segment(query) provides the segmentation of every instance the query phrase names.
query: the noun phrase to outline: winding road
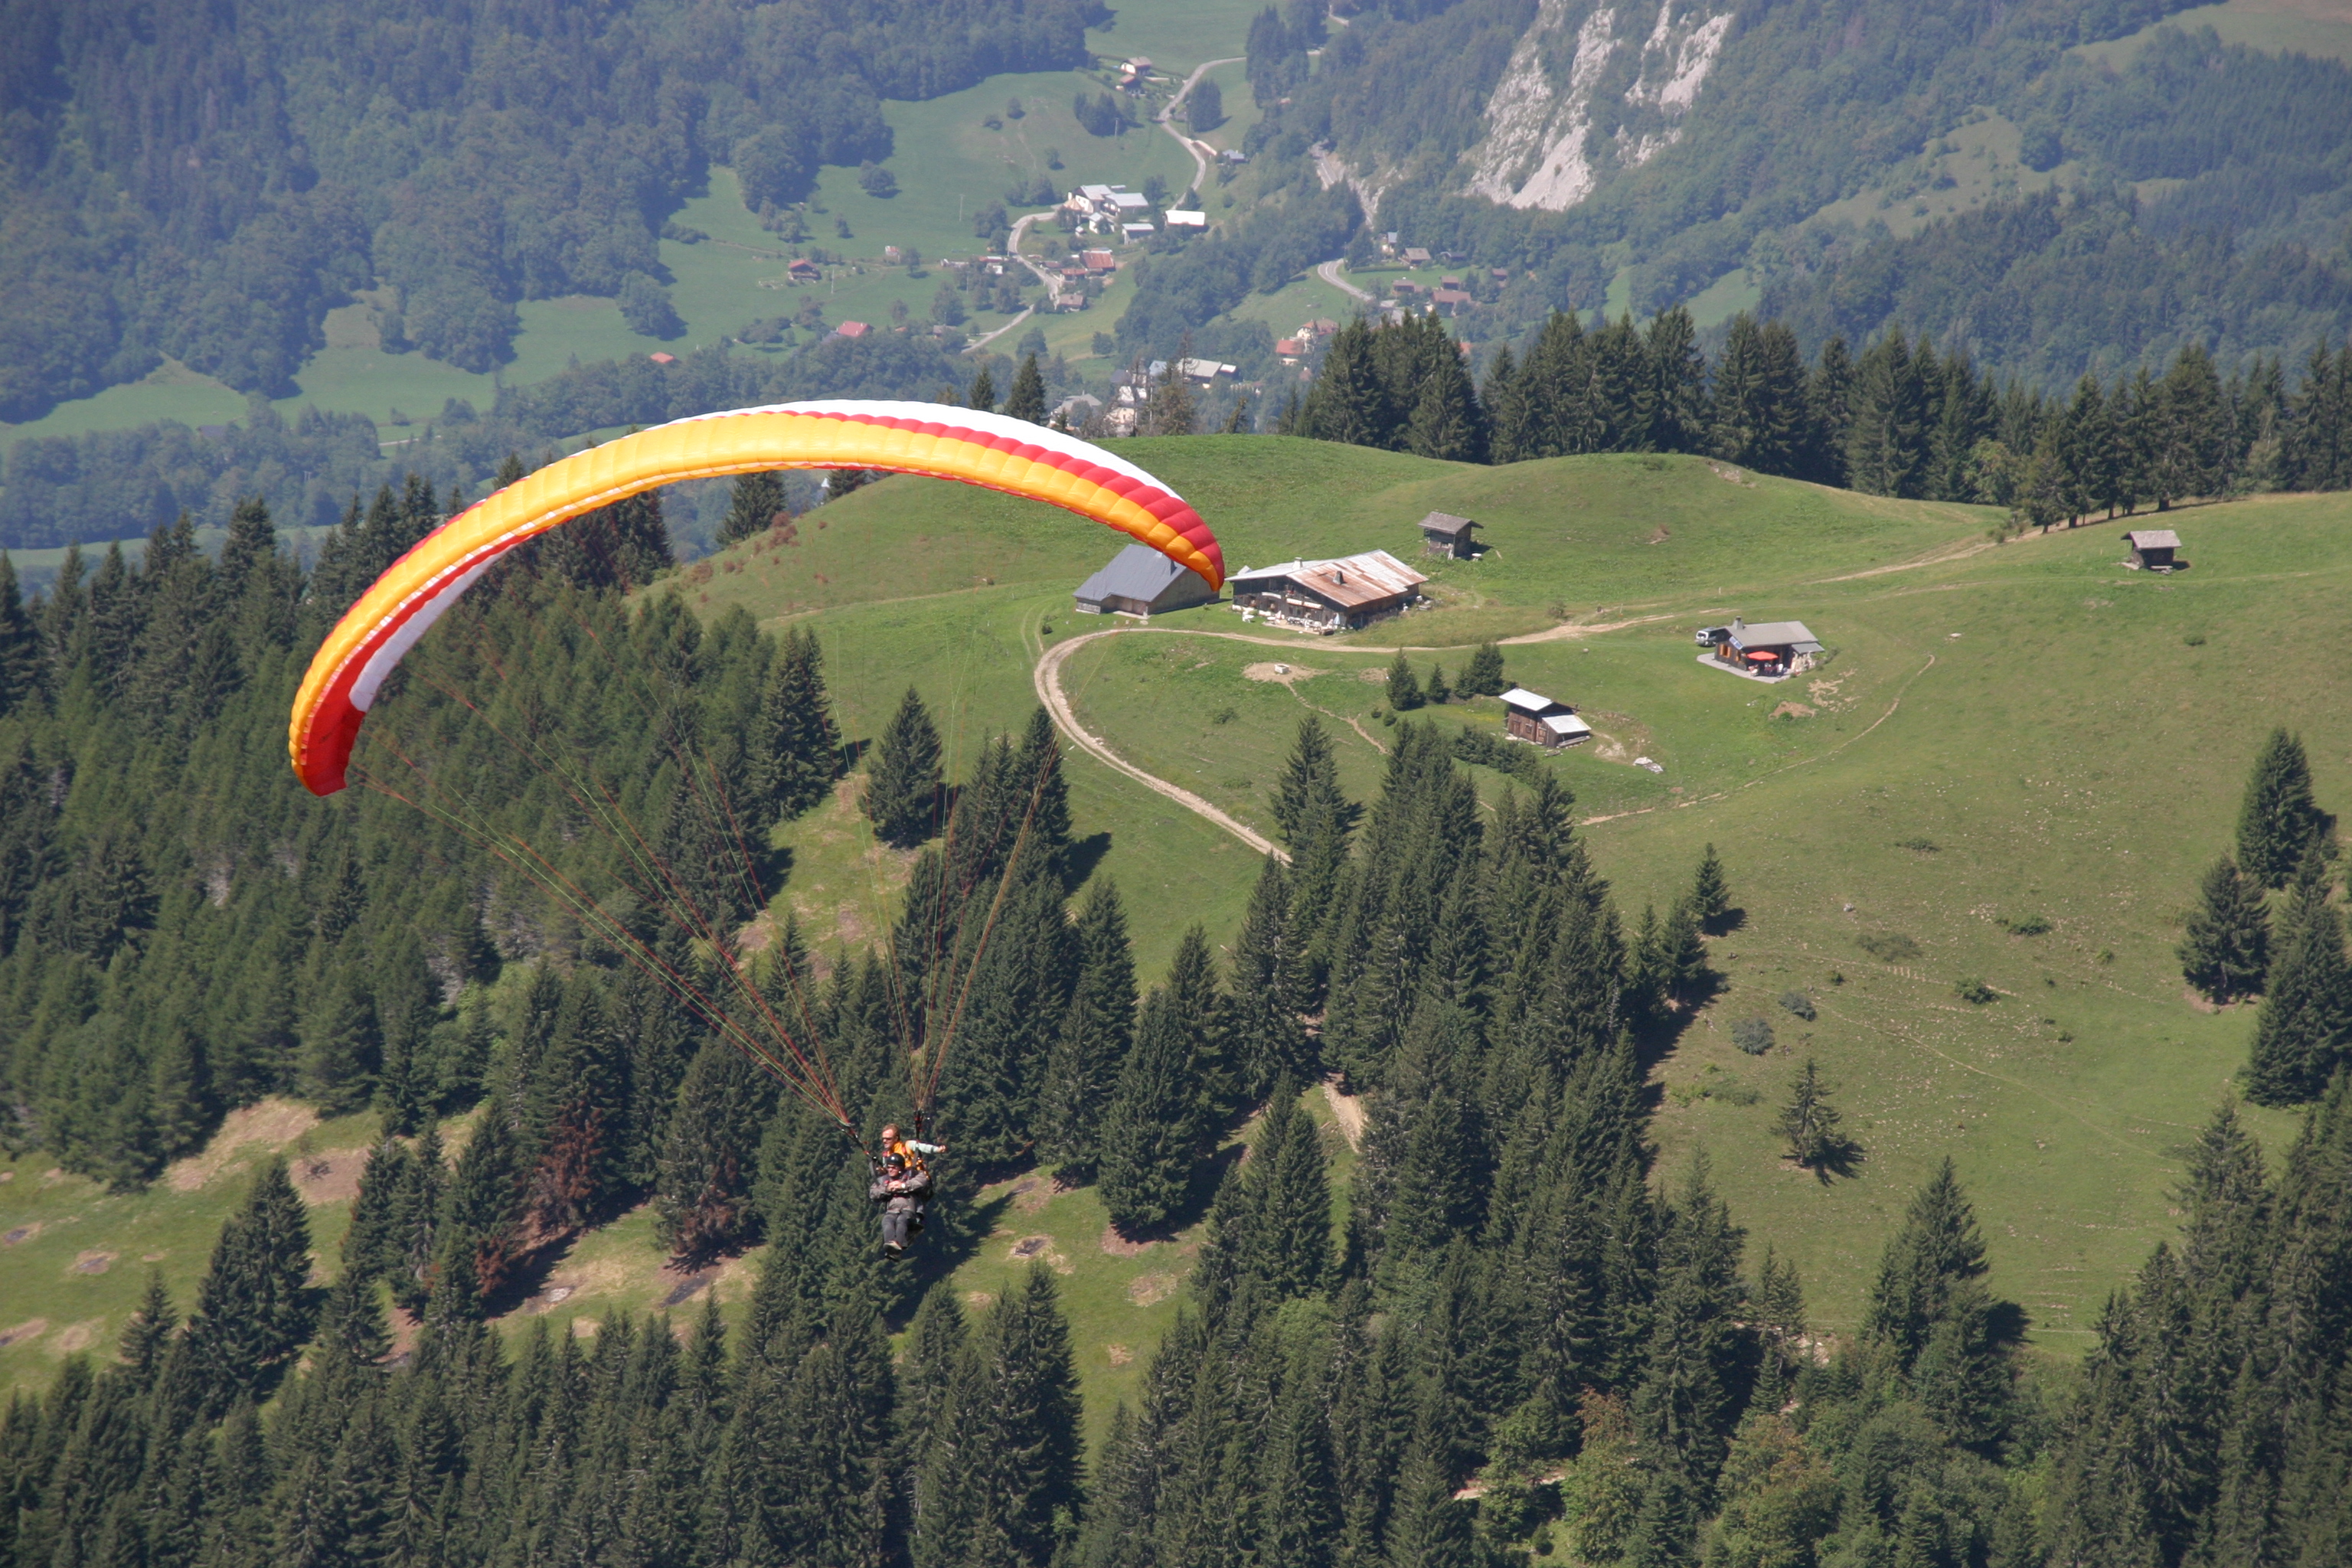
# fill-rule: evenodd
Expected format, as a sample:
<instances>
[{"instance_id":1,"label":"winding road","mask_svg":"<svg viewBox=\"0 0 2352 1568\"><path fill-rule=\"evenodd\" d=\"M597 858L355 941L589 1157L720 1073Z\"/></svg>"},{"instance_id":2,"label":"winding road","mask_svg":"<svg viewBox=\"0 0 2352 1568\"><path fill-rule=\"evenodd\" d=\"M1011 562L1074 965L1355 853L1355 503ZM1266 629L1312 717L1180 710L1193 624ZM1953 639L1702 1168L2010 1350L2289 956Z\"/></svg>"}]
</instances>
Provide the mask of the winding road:
<instances>
[{"instance_id":1,"label":"winding road","mask_svg":"<svg viewBox=\"0 0 2352 1568\"><path fill-rule=\"evenodd\" d=\"M1342 260L1335 258L1322 262L1316 268L1317 275L1326 282L1366 303L1373 303L1375 297L1368 291L1346 280L1341 274Z\"/></svg>"},{"instance_id":2,"label":"winding road","mask_svg":"<svg viewBox=\"0 0 2352 1568\"><path fill-rule=\"evenodd\" d=\"M1224 64L1242 63L1246 57L1232 57L1204 61L1194 68L1167 105L1153 118L1193 159L1196 169L1192 189L1204 197L1209 164L1217 155L1217 150L1207 143L1176 130L1172 122L1173 117L1192 90L1210 69Z\"/></svg>"}]
</instances>

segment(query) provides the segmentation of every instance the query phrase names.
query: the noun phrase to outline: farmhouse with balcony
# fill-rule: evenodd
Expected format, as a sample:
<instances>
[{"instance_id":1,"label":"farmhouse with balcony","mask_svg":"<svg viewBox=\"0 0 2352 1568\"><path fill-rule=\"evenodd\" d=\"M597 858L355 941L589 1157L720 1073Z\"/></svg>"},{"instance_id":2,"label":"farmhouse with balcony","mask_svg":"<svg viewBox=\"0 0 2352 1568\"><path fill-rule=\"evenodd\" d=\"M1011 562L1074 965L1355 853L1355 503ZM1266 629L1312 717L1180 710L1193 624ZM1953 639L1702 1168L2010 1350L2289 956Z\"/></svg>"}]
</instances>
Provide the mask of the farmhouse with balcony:
<instances>
[{"instance_id":1,"label":"farmhouse with balcony","mask_svg":"<svg viewBox=\"0 0 2352 1568\"><path fill-rule=\"evenodd\" d=\"M1427 579L1382 550L1343 558L1294 562L1261 569L1245 569L1230 576L1234 605L1249 616L1320 634L1358 629L1378 618L1401 612L1421 600L1419 588Z\"/></svg>"}]
</instances>

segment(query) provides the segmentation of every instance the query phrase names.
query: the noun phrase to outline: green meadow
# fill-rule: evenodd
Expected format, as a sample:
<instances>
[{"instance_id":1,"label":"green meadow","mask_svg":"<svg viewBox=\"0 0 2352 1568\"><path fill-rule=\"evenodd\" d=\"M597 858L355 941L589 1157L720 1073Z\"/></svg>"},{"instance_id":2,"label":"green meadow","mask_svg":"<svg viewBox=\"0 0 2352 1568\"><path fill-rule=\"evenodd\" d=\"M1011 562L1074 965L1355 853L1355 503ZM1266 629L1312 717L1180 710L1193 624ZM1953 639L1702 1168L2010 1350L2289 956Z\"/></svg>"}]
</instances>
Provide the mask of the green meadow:
<instances>
[{"instance_id":1,"label":"green meadow","mask_svg":"<svg viewBox=\"0 0 2352 1568\"><path fill-rule=\"evenodd\" d=\"M2162 580L2122 569L2118 523L1993 544L1981 510L1885 500L1749 476L1697 458L1607 457L1483 468L1273 437L1197 437L1130 442L1121 449L1183 490L1219 531L1232 565L1382 546L1430 570L1434 605L1346 639L1271 635L1213 605L1137 624L1071 614L1067 591L1113 552L1115 537L1058 511L927 480L886 479L803 519L794 540L741 545L656 589L818 632L845 735L870 740L910 683L932 703L959 768L983 737L1024 721L1047 646L1104 631L1068 658L1064 682L1082 722L1134 763L1264 827L1265 794L1305 712L1327 714L1350 790L1371 795L1391 735L1377 676L1401 645L1419 672L1504 637L1510 677L1580 707L1598 738L1542 763L1574 792L1588 844L1629 919L1674 897L1707 842L1723 854L1743 920L1710 946L1724 987L1654 1063L1662 1171L1706 1151L1739 1224L1799 1263L1815 1321L1847 1331L1884 1238L1920 1179L1948 1154L1958 1162L1986 1229L1997 1289L2024 1302L2042 1352L2075 1354L2109 1289L2168 1234L2186 1145L2241 1065L2252 1016L2191 1006L2171 955L2198 872L2228 841L2251 753L2273 724L2304 733L2326 805L2352 800L2352 706L2321 645L2352 574L2344 498L2273 497L2174 512L2192 568ZM0 1231L7 1244L0 1381L37 1380L69 1345L107 1342L152 1265L185 1297L250 1160L270 1146L345 1171L372 1130L364 1117L320 1128L283 1107L210 1152L211 1180L110 1195L30 1154L0 1167ZM1064 1271L1092 1413L1133 1382L1172 1310L1197 1235L1138 1252L1107 1242L1097 1198L1024 1175L982 1194L985 1242L955 1276L958 1290L992 1295L1033 1256ZM1076 833L1126 894L1146 984L1192 921L1228 940L1259 867L1244 846L1175 804L1076 752L1067 762ZM855 777L831 803L778 832L792 868L778 899L825 955L872 940L891 920L908 858L876 845L854 807ZM527 1310L594 1315L687 1300L704 1286L740 1305L757 1254L695 1280L666 1271L642 1210L581 1240ZM1868 1153L1856 1177L1823 1185L1781 1161L1769 1124L1791 1073L1807 1055L1821 1061ZM1819 669L1772 686L1699 665L1690 634L1729 615L1803 618L1831 650ZM1478 517L1487 551L1477 562L1424 562L1412 524L1432 508ZM344 1214L331 1171L315 1179L313 1216L328 1268ZM1496 727L1490 700L1423 710L1412 721ZM1762 1016L1778 1040L1761 1058L1734 1048L1731 1024ZM2276 1151L2293 1118L2248 1113ZM1962 978L1990 986L1994 1001L1962 1001ZM1508 783L1473 770L1490 804Z\"/></svg>"}]
</instances>

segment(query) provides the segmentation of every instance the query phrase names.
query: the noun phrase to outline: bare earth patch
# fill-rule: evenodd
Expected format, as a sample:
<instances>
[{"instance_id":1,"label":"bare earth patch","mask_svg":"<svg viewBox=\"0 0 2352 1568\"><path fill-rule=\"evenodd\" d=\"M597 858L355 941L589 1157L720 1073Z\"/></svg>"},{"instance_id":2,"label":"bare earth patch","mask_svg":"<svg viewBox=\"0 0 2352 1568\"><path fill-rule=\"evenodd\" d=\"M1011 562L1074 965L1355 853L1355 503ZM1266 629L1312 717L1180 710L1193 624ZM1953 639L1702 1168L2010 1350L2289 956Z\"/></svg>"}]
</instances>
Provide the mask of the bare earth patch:
<instances>
[{"instance_id":1,"label":"bare earth patch","mask_svg":"<svg viewBox=\"0 0 2352 1568\"><path fill-rule=\"evenodd\" d=\"M1246 679L1287 685L1313 679L1326 672L1320 669L1262 661L1246 666L1242 672Z\"/></svg>"},{"instance_id":2,"label":"bare earth patch","mask_svg":"<svg viewBox=\"0 0 2352 1568\"><path fill-rule=\"evenodd\" d=\"M36 1318L0 1332L0 1350L28 1342L45 1333L48 1326L46 1319Z\"/></svg>"},{"instance_id":3,"label":"bare earth patch","mask_svg":"<svg viewBox=\"0 0 2352 1568\"><path fill-rule=\"evenodd\" d=\"M36 1221L16 1226L0 1236L0 1245L14 1246L35 1238L44 1229L44 1223Z\"/></svg>"},{"instance_id":4,"label":"bare earth patch","mask_svg":"<svg viewBox=\"0 0 2352 1568\"><path fill-rule=\"evenodd\" d=\"M1130 1240L1120 1235L1115 1226L1106 1226L1100 1240L1100 1248L1105 1254L1115 1257L1132 1257L1140 1255L1160 1243L1152 1239Z\"/></svg>"},{"instance_id":5,"label":"bare earth patch","mask_svg":"<svg viewBox=\"0 0 2352 1568\"><path fill-rule=\"evenodd\" d=\"M1173 1275L1163 1273L1152 1273L1140 1276L1129 1283L1128 1294L1139 1308L1149 1308L1171 1297L1179 1283Z\"/></svg>"},{"instance_id":6,"label":"bare earth patch","mask_svg":"<svg viewBox=\"0 0 2352 1568\"><path fill-rule=\"evenodd\" d=\"M992 1306L996 1298L992 1293L976 1290L966 1292L963 1298L966 1307L973 1310L984 1310Z\"/></svg>"},{"instance_id":7,"label":"bare earth patch","mask_svg":"<svg viewBox=\"0 0 2352 1568\"><path fill-rule=\"evenodd\" d=\"M1816 710L1804 704L1791 700L1780 702L1773 710L1771 717L1810 718L1815 716Z\"/></svg>"},{"instance_id":8,"label":"bare earth patch","mask_svg":"<svg viewBox=\"0 0 2352 1568\"><path fill-rule=\"evenodd\" d=\"M369 1151L363 1145L331 1150L294 1160L289 1174L307 1205L355 1199Z\"/></svg>"},{"instance_id":9,"label":"bare earth patch","mask_svg":"<svg viewBox=\"0 0 2352 1568\"><path fill-rule=\"evenodd\" d=\"M1008 1258L1014 1261L1042 1261L1055 1272L1066 1276L1075 1272L1074 1264L1054 1246L1054 1238L1046 1235L1033 1235L1014 1242L1009 1250Z\"/></svg>"},{"instance_id":10,"label":"bare earth patch","mask_svg":"<svg viewBox=\"0 0 2352 1568\"><path fill-rule=\"evenodd\" d=\"M1654 544L1665 542L1671 537L1669 529L1661 523L1648 538L1646 543Z\"/></svg>"},{"instance_id":11,"label":"bare earth patch","mask_svg":"<svg viewBox=\"0 0 2352 1568\"><path fill-rule=\"evenodd\" d=\"M1340 1088L1338 1074L1325 1079L1322 1087L1326 1100L1351 1150L1360 1149L1365 1131L1366 1117L1360 1098L1345 1094Z\"/></svg>"},{"instance_id":12,"label":"bare earth patch","mask_svg":"<svg viewBox=\"0 0 2352 1568\"><path fill-rule=\"evenodd\" d=\"M103 1317L83 1321L70 1325L61 1331L51 1348L57 1354L69 1355L89 1348L98 1342L106 1321Z\"/></svg>"},{"instance_id":13,"label":"bare earth patch","mask_svg":"<svg viewBox=\"0 0 2352 1568\"><path fill-rule=\"evenodd\" d=\"M1133 1359L1133 1352L1130 1347L1121 1344L1111 1344L1106 1347L1106 1352L1109 1363L1114 1366L1123 1366L1130 1363Z\"/></svg>"},{"instance_id":14,"label":"bare earth patch","mask_svg":"<svg viewBox=\"0 0 2352 1568\"><path fill-rule=\"evenodd\" d=\"M118 1255L112 1252L99 1250L89 1250L79 1253L68 1271L76 1275L100 1275L106 1273Z\"/></svg>"},{"instance_id":15,"label":"bare earth patch","mask_svg":"<svg viewBox=\"0 0 2352 1568\"><path fill-rule=\"evenodd\" d=\"M172 1163L165 1175L168 1185L176 1192L197 1191L224 1172L241 1150L256 1144L273 1152L293 1143L320 1121L315 1110L281 1099L272 1098L230 1113L204 1152Z\"/></svg>"},{"instance_id":16,"label":"bare earth patch","mask_svg":"<svg viewBox=\"0 0 2352 1568\"><path fill-rule=\"evenodd\" d=\"M1386 670L1382 668L1369 668L1360 671L1359 679L1366 684L1385 684L1387 678Z\"/></svg>"}]
</instances>

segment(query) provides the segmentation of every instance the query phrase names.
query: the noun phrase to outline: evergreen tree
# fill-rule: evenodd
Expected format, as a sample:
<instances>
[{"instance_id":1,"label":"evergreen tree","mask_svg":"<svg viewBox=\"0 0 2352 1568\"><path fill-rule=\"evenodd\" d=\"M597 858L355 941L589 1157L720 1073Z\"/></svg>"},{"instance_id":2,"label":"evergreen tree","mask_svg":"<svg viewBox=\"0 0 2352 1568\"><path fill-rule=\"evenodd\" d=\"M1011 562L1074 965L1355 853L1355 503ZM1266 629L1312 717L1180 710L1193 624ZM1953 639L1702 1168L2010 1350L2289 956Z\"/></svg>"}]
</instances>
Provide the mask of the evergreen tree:
<instances>
[{"instance_id":1,"label":"evergreen tree","mask_svg":"<svg viewBox=\"0 0 2352 1568\"><path fill-rule=\"evenodd\" d=\"M1335 334L1321 370L1310 388L1301 417L1301 433L1313 438L1360 446L1390 447L1402 419L1376 362L1373 328L1360 320L1348 323Z\"/></svg>"},{"instance_id":2,"label":"evergreen tree","mask_svg":"<svg viewBox=\"0 0 2352 1568\"><path fill-rule=\"evenodd\" d=\"M1717 931L1732 909L1731 896L1721 862L1713 845L1709 843L1705 847L1688 899L1689 907L1704 930Z\"/></svg>"},{"instance_id":3,"label":"evergreen tree","mask_svg":"<svg viewBox=\"0 0 2352 1568\"><path fill-rule=\"evenodd\" d=\"M1487 448L1486 420L1470 377L1458 354L1442 351L1434 356L1414 400L1404 435L1405 448L1420 456L1454 462L1480 462L1486 459Z\"/></svg>"},{"instance_id":4,"label":"evergreen tree","mask_svg":"<svg viewBox=\"0 0 2352 1568\"><path fill-rule=\"evenodd\" d=\"M2319 809L2314 798L2308 761L2300 739L2282 729L2274 729L2255 763L2242 805L2238 826L2237 860L2244 873L2263 888L2283 889L2312 850L2330 845L2334 820Z\"/></svg>"},{"instance_id":5,"label":"evergreen tree","mask_svg":"<svg viewBox=\"0 0 2352 1568\"><path fill-rule=\"evenodd\" d=\"M1480 393L1480 402L1489 419L1488 455L1491 461L1503 465L1533 455L1528 448L1529 420L1527 395L1508 343L1499 346L1488 366L1486 381Z\"/></svg>"},{"instance_id":6,"label":"evergreen tree","mask_svg":"<svg viewBox=\"0 0 2352 1568\"><path fill-rule=\"evenodd\" d=\"M1007 396L1003 412L1008 416L1043 425L1046 416L1046 395L1045 382L1038 366L1036 354L1032 353L1024 357Z\"/></svg>"},{"instance_id":7,"label":"evergreen tree","mask_svg":"<svg viewBox=\"0 0 2352 1568\"><path fill-rule=\"evenodd\" d=\"M1177 1211L1187 1189L1202 1131L1202 1108L1194 1047L1198 1022L1181 1015L1182 1003L1166 988L1156 988L1144 998L1137 1018L1134 1041L1105 1112L1100 1134L1099 1183L1102 1199L1114 1225L1129 1236L1158 1230Z\"/></svg>"},{"instance_id":8,"label":"evergreen tree","mask_svg":"<svg viewBox=\"0 0 2352 1568\"><path fill-rule=\"evenodd\" d=\"M1433 661L1432 670L1423 689L1426 701L1433 705L1443 705L1452 700L1454 692L1447 683L1442 666Z\"/></svg>"},{"instance_id":9,"label":"evergreen tree","mask_svg":"<svg viewBox=\"0 0 2352 1568\"><path fill-rule=\"evenodd\" d=\"M757 471L738 476L732 483L730 504L714 541L722 549L765 533L788 517L786 496L781 473L774 471Z\"/></svg>"},{"instance_id":10,"label":"evergreen tree","mask_svg":"<svg viewBox=\"0 0 2352 1568\"><path fill-rule=\"evenodd\" d=\"M705 1041L688 1069L665 1134L655 1193L658 1237L678 1256L697 1259L751 1239L755 1217L752 1191L766 1100L756 1071L734 1046L715 1038Z\"/></svg>"},{"instance_id":11,"label":"evergreen tree","mask_svg":"<svg viewBox=\"0 0 2352 1568\"><path fill-rule=\"evenodd\" d=\"M1386 679L1386 694L1390 707L1400 713L1421 708L1426 699L1403 651L1400 648L1388 669Z\"/></svg>"},{"instance_id":12,"label":"evergreen tree","mask_svg":"<svg viewBox=\"0 0 2352 1568\"><path fill-rule=\"evenodd\" d=\"M1456 690L1462 697L1499 696L1508 686L1504 671L1504 661L1498 647L1491 642L1480 644L1472 655L1458 681Z\"/></svg>"},{"instance_id":13,"label":"evergreen tree","mask_svg":"<svg viewBox=\"0 0 2352 1568\"><path fill-rule=\"evenodd\" d=\"M2019 1317L2014 1308L1992 1300L1980 1282L1986 1268L1982 1238L1948 1158L1912 1202L1901 1229L1889 1242L1865 1306L1863 1338L1885 1351L1947 1434L1955 1441L1975 1444L1997 1443L2009 1428L2012 1396L2010 1336Z\"/></svg>"},{"instance_id":14,"label":"evergreen tree","mask_svg":"<svg viewBox=\"0 0 2352 1568\"><path fill-rule=\"evenodd\" d=\"M2188 916L2185 937L2178 951L2184 975L2189 984L2218 1005L2260 990L2269 963L2269 918L2258 889L2240 873L2236 864L2225 852L2206 873L2200 885L2199 906Z\"/></svg>"},{"instance_id":15,"label":"evergreen tree","mask_svg":"<svg viewBox=\"0 0 2352 1568\"><path fill-rule=\"evenodd\" d=\"M825 798L840 768L841 742L824 678L822 650L814 633L796 627L788 630L767 673L750 750L755 790L766 806L786 819L813 808Z\"/></svg>"},{"instance_id":16,"label":"evergreen tree","mask_svg":"<svg viewBox=\"0 0 2352 1568\"><path fill-rule=\"evenodd\" d=\"M1358 811L1339 791L1336 760L1328 735L1318 716L1310 713L1302 719L1292 751L1270 802L1270 811L1286 841L1295 852L1301 851L1307 828L1318 819L1335 820L1342 830L1352 826Z\"/></svg>"},{"instance_id":17,"label":"evergreen tree","mask_svg":"<svg viewBox=\"0 0 2352 1568\"><path fill-rule=\"evenodd\" d=\"M1295 990L1301 965L1287 948L1297 930L1289 911L1290 877L1280 858L1267 855L1232 950L1231 1011L1224 1022L1244 1100L1263 1097L1282 1073L1312 1078L1312 1045L1299 1018Z\"/></svg>"},{"instance_id":18,"label":"evergreen tree","mask_svg":"<svg viewBox=\"0 0 2352 1568\"><path fill-rule=\"evenodd\" d=\"M2284 912L2245 1073L2247 1097L2261 1105L2289 1105L2316 1098L2352 1044L2352 964L2347 962L2342 918L2330 900L2331 885L2315 853L2291 891Z\"/></svg>"},{"instance_id":19,"label":"evergreen tree","mask_svg":"<svg viewBox=\"0 0 2352 1568\"><path fill-rule=\"evenodd\" d=\"M1852 487L1868 494L1915 497L1920 493L1928 458L1927 401L1919 360L1898 328L1867 349L1854 366L1845 468Z\"/></svg>"},{"instance_id":20,"label":"evergreen tree","mask_svg":"<svg viewBox=\"0 0 2352 1568\"><path fill-rule=\"evenodd\" d=\"M1809 1056L1792 1084L1790 1098L1774 1127L1789 1144L1787 1157L1825 1183L1832 1173L1849 1174L1863 1156L1860 1145L1840 1131L1842 1115L1830 1101L1832 1088L1821 1079L1815 1060Z\"/></svg>"},{"instance_id":21,"label":"evergreen tree","mask_svg":"<svg viewBox=\"0 0 2352 1568\"><path fill-rule=\"evenodd\" d=\"M310 1264L307 1219L282 1158L264 1164L238 1213L225 1225L199 1289L186 1336L174 1353L184 1355L194 1380L198 1407L210 1415L226 1408L236 1396L262 1392L309 1336L313 1311L306 1282Z\"/></svg>"},{"instance_id":22,"label":"evergreen tree","mask_svg":"<svg viewBox=\"0 0 2352 1568\"><path fill-rule=\"evenodd\" d=\"M984 365L975 376L969 389L968 406L977 411L992 412L996 409L996 394L993 381L988 369Z\"/></svg>"},{"instance_id":23,"label":"evergreen tree","mask_svg":"<svg viewBox=\"0 0 2352 1568\"><path fill-rule=\"evenodd\" d=\"M943 790L939 734L919 696L911 686L877 744L864 799L864 809L882 840L899 847L914 847L938 831Z\"/></svg>"},{"instance_id":24,"label":"evergreen tree","mask_svg":"<svg viewBox=\"0 0 2352 1568\"><path fill-rule=\"evenodd\" d=\"M1318 1127L1298 1104L1297 1084L1286 1078L1276 1084L1252 1160L1253 1210L1247 1272L1276 1300L1319 1294L1330 1273L1331 1220L1325 1157Z\"/></svg>"},{"instance_id":25,"label":"evergreen tree","mask_svg":"<svg viewBox=\"0 0 2352 1568\"><path fill-rule=\"evenodd\" d=\"M1115 885L1106 878L1095 883L1076 923L1080 964L1071 1000L1047 1062L1041 1099L1040 1152L1074 1176L1091 1172L1100 1159L1102 1129L1132 1042L1136 1003L1132 961L1123 912Z\"/></svg>"},{"instance_id":26,"label":"evergreen tree","mask_svg":"<svg viewBox=\"0 0 2352 1568\"><path fill-rule=\"evenodd\" d=\"M16 571L5 551L0 551L0 717L38 702L44 694L46 662L41 632L26 611Z\"/></svg>"}]
</instances>

